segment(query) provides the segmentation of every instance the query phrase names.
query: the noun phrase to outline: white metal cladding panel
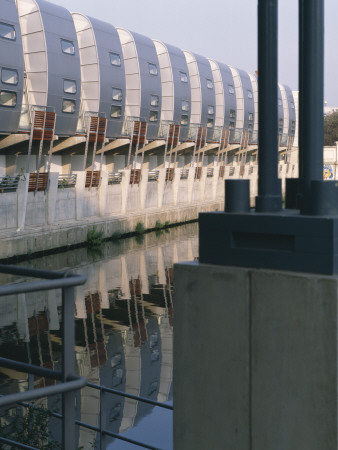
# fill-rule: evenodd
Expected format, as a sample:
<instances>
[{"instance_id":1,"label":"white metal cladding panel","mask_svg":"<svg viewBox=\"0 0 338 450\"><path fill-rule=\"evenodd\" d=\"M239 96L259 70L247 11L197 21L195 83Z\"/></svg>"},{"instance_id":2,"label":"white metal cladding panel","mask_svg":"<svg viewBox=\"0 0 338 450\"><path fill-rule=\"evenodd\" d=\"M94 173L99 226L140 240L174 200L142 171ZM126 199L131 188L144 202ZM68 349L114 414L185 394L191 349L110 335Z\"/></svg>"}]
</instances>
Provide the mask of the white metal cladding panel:
<instances>
[{"instance_id":1,"label":"white metal cladding panel","mask_svg":"<svg viewBox=\"0 0 338 450\"><path fill-rule=\"evenodd\" d=\"M161 75L155 46L152 40L136 33L132 33L134 38L137 51L141 81L141 100L140 117L148 121L147 135L148 139L156 139L158 135L158 131L160 123L161 105ZM158 105L156 106L150 104L152 94L158 96ZM157 70L157 74L150 74L150 67L156 66ZM157 113L157 120L152 121L150 118L154 118L154 114L153 111Z\"/></svg>"},{"instance_id":2,"label":"white metal cladding panel","mask_svg":"<svg viewBox=\"0 0 338 450\"><path fill-rule=\"evenodd\" d=\"M210 66L212 71L215 93L215 101L216 105L215 110L215 126L223 127L224 125L225 106L224 99L224 91L222 78L220 70L216 62L210 59L209 60Z\"/></svg>"},{"instance_id":3,"label":"white metal cladding panel","mask_svg":"<svg viewBox=\"0 0 338 450\"><path fill-rule=\"evenodd\" d=\"M228 128L230 122L236 122L237 112L236 95L234 81L233 77L232 72L228 66L222 63L218 62L217 63L221 74L224 92L224 107L225 111L224 116L224 127ZM230 111L235 111L235 118L230 118ZM231 87L231 92L229 91Z\"/></svg>"},{"instance_id":4,"label":"white metal cladding panel","mask_svg":"<svg viewBox=\"0 0 338 450\"><path fill-rule=\"evenodd\" d=\"M244 129L247 130L250 124L253 130L253 126L254 120L253 120L249 120L251 114L253 119L254 119L254 101L252 91L252 86L250 78L247 72L242 70L238 70L241 80L243 90L244 104ZM249 98L249 90L251 93L251 98Z\"/></svg>"},{"instance_id":5,"label":"white metal cladding panel","mask_svg":"<svg viewBox=\"0 0 338 450\"><path fill-rule=\"evenodd\" d=\"M86 17L77 13L72 14L78 40L81 69L81 111L86 112L90 111L95 112L99 112L100 88L100 71L95 37L90 20Z\"/></svg>"},{"instance_id":6,"label":"white metal cladding panel","mask_svg":"<svg viewBox=\"0 0 338 450\"><path fill-rule=\"evenodd\" d=\"M153 41L154 43L158 58L161 75L162 101L161 116L161 120L174 121L174 87L173 76L170 59L168 51L166 47L163 43L157 41Z\"/></svg>"},{"instance_id":7,"label":"white metal cladding panel","mask_svg":"<svg viewBox=\"0 0 338 450\"><path fill-rule=\"evenodd\" d=\"M23 41L24 53L25 70L27 77L26 88L28 101L30 105L36 105L47 106L48 78L48 71L47 48L42 20L38 5L34 0L17 0L17 5ZM38 87L34 82L30 83L30 74L40 72L40 83ZM41 41L37 45L37 40ZM39 51L34 50L38 47ZM38 91L33 90L33 85L36 90Z\"/></svg>"},{"instance_id":8,"label":"white metal cladding panel","mask_svg":"<svg viewBox=\"0 0 338 450\"><path fill-rule=\"evenodd\" d=\"M241 129L243 129L244 125L244 105L243 90L242 85L241 78L237 70L238 69L232 68L234 67L229 66L231 70L233 76L234 84L236 95L236 128Z\"/></svg>"},{"instance_id":9,"label":"white metal cladding panel","mask_svg":"<svg viewBox=\"0 0 338 450\"><path fill-rule=\"evenodd\" d=\"M123 57L125 68L125 84L126 88L125 109L125 115L129 116L140 117L141 88L140 72L139 70L137 50L133 37L130 32L121 28L116 28L118 33L122 49ZM130 61L135 62L130 64L130 73L125 65ZM135 63L138 67L137 73L134 71Z\"/></svg>"},{"instance_id":10,"label":"white metal cladding panel","mask_svg":"<svg viewBox=\"0 0 338 450\"><path fill-rule=\"evenodd\" d=\"M107 137L117 137L121 135L125 110L126 89L125 82L125 69L120 40L116 30L112 25L96 19L90 18L93 30L95 34L98 55L99 59L100 77L100 112L105 113L108 120L107 125ZM117 106L121 108L121 112L120 117L111 117L111 106ZM111 62L111 54L119 55L120 60L120 64L114 65ZM113 89L121 89L121 99L113 99Z\"/></svg>"},{"instance_id":11,"label":"white metal cladding panel","mask_svg":"<svg viewBox=\"0 0 338 450\"><path fill-rule=\"evenodd\" d=\"M183 51L184 55L185 55L188 68L190 82L191 94L191 124L201 124L202 104L202 95L201 90L200 79L198 71L198 67L194 55L186 51Z\"/></svg>"},{"instance_id":12,"label":"white metal cladding panel","mask_svg":"<svg viewBox=\"0 0 338 450\"><path fill-rule=\"evenodd\" d=\"M283 107L284 113L283 130L283 134L288 134L289 128L289 110L287 97L285 89L283 85L281 84L279 84L279 88L281 96Z\"/></svg>"},{"instance_id":13,"label":"white metal cladding panel","mask_svg":"<svg viewBox=\"0 0 338 450\"><path fill-rule=\"evenodd\" d=\"M249 72L250 81L251 79L252 88L254 99L254 106L255 110L254 117L254 126L253 130L256 131L258 131L258 84L256 76L250 73Z\"/></svg>"},{"instance_id":14,"label":"white metal cladding panel","mask_svg":"<svg viewBox=\"0 0 338 450\"><path fill-rule=\"evenodd\" d=\"M0 52L1 58L0 65L0 69L5 68L15 70L17 71L17 83L16 85L3 84L0 77L0 89L8 90L16 93L16 105L9 108L4 106L0 106L0 132L16 132L18 128L22 103L23 93L24 66L21 35L18 15L14 1L0 0L1 21L14 27L15 31L15 40L0 39Z\"/></svg>"},{"instance_id":15,"label":"white metal cladding panel","mask_svg":"<svg viewBox=\"0 0 338 450\"><path fill-rule=\"evenodd\" d=\"M213 82L213 77L209 61L205 57L195 54L196 62L200 79L201 95L202 95L201 102L201 124L208 127L208 139L211 139L213 132L215 117L215 92Z\"/></svg>"}]
</instances>

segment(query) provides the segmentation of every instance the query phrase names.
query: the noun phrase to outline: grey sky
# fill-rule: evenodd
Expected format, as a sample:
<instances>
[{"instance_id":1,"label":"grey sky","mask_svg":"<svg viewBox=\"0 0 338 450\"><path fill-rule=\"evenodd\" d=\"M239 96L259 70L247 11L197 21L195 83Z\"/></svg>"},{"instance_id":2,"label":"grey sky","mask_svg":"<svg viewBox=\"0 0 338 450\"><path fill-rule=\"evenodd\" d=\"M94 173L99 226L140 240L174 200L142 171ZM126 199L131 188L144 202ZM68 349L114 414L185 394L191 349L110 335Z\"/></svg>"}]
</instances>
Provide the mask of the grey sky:
<instances>
[{"instance_id":1,"label":"grey sky","mask_svg":"<svg viewBox=\"0 0 338 450\"><path fill-rule=\"evenodd\" d=\"M199 54L251 72L257 70L257 0L206 0L183 1L178 0L51 0L52 2L63 6L73 12L79 12L128 29ZM292 90L298 90L298 0L279 0L279 81L290 86ZM325 0L325 99L329 105L338 105L338 49L338 0Z\"/></svg>"}]
</instances>

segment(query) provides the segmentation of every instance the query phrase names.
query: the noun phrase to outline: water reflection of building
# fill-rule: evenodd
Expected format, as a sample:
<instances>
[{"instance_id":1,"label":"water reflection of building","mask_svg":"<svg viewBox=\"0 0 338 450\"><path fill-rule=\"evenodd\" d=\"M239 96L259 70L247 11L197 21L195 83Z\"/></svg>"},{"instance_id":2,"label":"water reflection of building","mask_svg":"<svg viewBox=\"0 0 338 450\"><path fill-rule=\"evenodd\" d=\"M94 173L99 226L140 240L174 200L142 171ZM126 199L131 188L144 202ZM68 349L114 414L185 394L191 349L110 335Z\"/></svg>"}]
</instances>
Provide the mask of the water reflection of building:
<instances>
[{"instance_id":1,"label":"water reflection of building","mask_svg":"<svg viewBox=\"0 0 338 450\"><path fill-rule=\"evenodd\" d=\"M75 270L87 276L87 284L76 291L76 360L79 373L91 382L163 402L171 399L172 383L172 267L174 262L190 259L197 255L197 237L179 237L177 230L173 230L170 236L166 234L156 239L151 235L146 236L142 246L133 240L121 241L124 253L118 254L116 244L108 243L104 250L105 254L101 261L88 264L83 263L83 249L79 249L81 256L66 257L79 262ZM7 345L0 340L0 355L12 357L14 353L17 359L52 368L57 367L61 352L60 315L59 307L61 303L60 293L51 291L47 293L30 294L7 298L1 303L1 329L0 339L11 333L15 338ZM100 410L104 428L116 433L123 433L136 424L152 410L152 406L107 393L100 399L100 391L85 387L78 396L77 416L80 420L94 426L99 426ZM80 428L78 445L87 448L98 439L97 432ZM6 389L17 390L22 380L13 381L15 374L3 373L11 382ZM39 386L49 381L37 378L34 385ZM59 258L60 270L65 268L61 254ZM39 259L34 264L39 266ZM46 265L45 259L40 263ZM112 440L106 439L105 444Z\"/></svg>"}]
</instances>

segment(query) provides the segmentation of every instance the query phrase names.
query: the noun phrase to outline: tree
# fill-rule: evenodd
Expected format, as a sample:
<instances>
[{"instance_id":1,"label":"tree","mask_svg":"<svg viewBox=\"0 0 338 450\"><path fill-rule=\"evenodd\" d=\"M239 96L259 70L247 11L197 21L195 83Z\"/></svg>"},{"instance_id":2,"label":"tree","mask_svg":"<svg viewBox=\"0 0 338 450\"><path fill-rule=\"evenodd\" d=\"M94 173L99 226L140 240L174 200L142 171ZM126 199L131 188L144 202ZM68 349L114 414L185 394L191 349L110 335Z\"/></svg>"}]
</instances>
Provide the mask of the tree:
<instances>
[{"instance_id":1,"label":"tree","mask_svg":"<svg viewBox=\"0 0 338 450\"><path fill-rule=\"evenodd\" d=\"M331 146L335 145L335 142L338 141L338 111L336 111L324 117L324 145L327 146Z\"/></svg>"}]
</instances>

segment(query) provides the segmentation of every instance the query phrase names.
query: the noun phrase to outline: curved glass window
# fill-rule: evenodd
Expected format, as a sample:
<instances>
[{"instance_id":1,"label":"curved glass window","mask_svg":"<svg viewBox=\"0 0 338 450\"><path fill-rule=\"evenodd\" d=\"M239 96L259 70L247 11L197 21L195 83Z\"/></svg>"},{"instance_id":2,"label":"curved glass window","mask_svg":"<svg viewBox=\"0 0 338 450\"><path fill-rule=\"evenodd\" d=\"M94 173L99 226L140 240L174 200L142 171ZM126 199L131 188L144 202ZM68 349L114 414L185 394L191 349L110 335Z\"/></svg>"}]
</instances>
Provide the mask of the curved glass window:
<instances>
[{"instance_id":1,"label":"curved glass window","mask_svg":"<svg viewBox=\"0 0 338 450\"><path fill-rule=\"evenodd\" d=\"M76 104L75 100L67 99L63 99L62 106L62 111L63 113L72 114L75 112Z\"/></svg>"},{"instance_id":2,"label":"curved glass window","mask_svg":"<svg viewBox=\"0 0 338 450\"><path fill-rule=\"evenodd\" d=\"M16 34L15 27L12 25L2 22L0 22L0 37L4 39L13 40L17 39L16 38Z\"/></svg>"},{"instance_id":3,"label":"curved glass window","mask_svg":"<svg viewBox=\"0 0 338 450\"><path fill-rule=\"evenodd\" d=\"M189 121L188 115L182 115L181 118L181 122L180 122L183 126L188 124L188 119Z\"/></svg>"},{"instance_id":4,"label":"curved glass window","mask_svg":"<svg viewBox=\"0 0 338 450\"><path fill-rule=\"evenodd\" d=\"M62 39L61 40L61 47L62 51L64 54L75 55L75 47L73 42L68 40Z\"/></svg>"},{"instance_id":5,"label":"curved glass window","mask_svg":"<svg viewBox=\"0 0 338 450\"><path fill-rule=\"evenodd\" d=\"M151 63L148 63L149 73L152 75L158 75L158 70L156 65Z\"/></svg>"},{"instance_id":6,"label":"curved glass window","mask_svg":"<svg viewBox=\"0 0 338 450\"><path fill-rule=\"evenodd\" d=\"M234 94L235 92L233 85L228 85L228 91L230 94Z\"/></svg>"},{"instance_id":7,"label":"curved glass window","mask_svg":"<svg viewBox=\"0 0 338 450\"><path fill-rule=\"evenodd\" d=\"M0 106L9 107L15 107L17 103L17 96L16 92L5 91L3 90L1 91L0 92Z\"/></svg>"},{"instance_id":8,"label":"curved glass window","mask_svg":"<svg viewBox=\"0 0 338 450\"><path fill-rule=\"evenodd\" d=\"M184 100L181 103L181 107L182 111L189 111L190 107L189 102Z\"/></svg>"},{"instance_id":9,"label":"curved glass window","mask_svg":"<svg viewBox=\"0 0 338 450\"><path fill-rule=\"evenodd\" d=\"M121 106L113 105L111 106L111 110L110 117L113 118L120 118L121 116L122 110Z\"/></svg>"},{"instance_id":10,"label":"curved glass window","mask_svg":"<svg viewBox=\"0 0 338 450\"><path fill-rule=\"evenodd\" d=\"M233 122L229 122L229 128L230 130L235 129L235 123Z\"/></svg>"},{"instance_id":11,"label":"curved glass window","mask_svg":"<svg viewBox=\"0 0 338 450\"><path fill-rule=\"evenodd\" d=\"M212 80L208 79L206 79L206 84L208 89L213 89L213 84Z\"/></svg>"},{"instance_id":12,"label":"curved glass window","mask_svg":"<svg viewBox=\"0 0 338 450\"><path fill-rule=\"evenodd\" d=\"M248 118L249 121L253 121L253 113L249 113Z\"/></svg>"},{"instance_id":13,"label":"curved glass window","mask_svg":"<svg viewBox=\"0 0 338 450\"><path fill-rule=\"evenodd\" d=\"M214 124L214 120L209 118L207 122L207 126L208 128L212 128Z\"/></svg>"},{"instance_id":14,"label":"curved glass window","mask_svg":"<svg viewBox=\"0 0 338 450\"><path fill-rule=\"evenodd\" d=\"M159 107L159 96L155 95L151 95L150 98L150 102L151 106L157 107L158 105Z\"/></svg>"},{"instance_id":15,"label":"curved glass window","mask_svg":"<svg viewBox=\"0 0 338 450\"><path fill-rule=\"evenodd\" d=\"M112 100L118 101L122 101L122 89L116 88L112 88Z\"/></svg>"},{"instance_id":16,"label":"curved glass window","mask_svg":"<svg viewBox=\"0 0 338 450\"><path fill-rule=\"evenodd\" d=\"M254 98L253 97L252 91L248 90L247 93L248 98L250 99Z\"/></svg>"},{"instance_id":17,"label":"curved glass window","mask_svg":"<svg viewBox=\"0 0 338 450\"><path fill-rule=\"evenodd\" d=\"M17 70L12 69L2 68L1 71L1 82L5 84L17 85L18 83L18 74Z\"/></svg>"},{"instance_id":18,"label":"curved glass window","mask_svg":"<svg viewBox=\"0 0 338 450\"><path fill-rule=\"evenodd\" d=\"M236 111L232 109L230 109L230 118L236 118Z\"/></svg>"},{"instance_id":19,"label":"curved glass window","mask_svg":"<svg viewBox=\"0 0 338 450\"><path fill-rule=\"evenodd\" d=\"M67 79L64 79L63 89L65 93L72 94L76 94L77 90L77 88L76 81Z\"/></svg>"},{"instance_id":20,"label":"curved glass window","mask_svg":"<svg viewBox=\"0 0 338 450\"><path fill-rule=\"evenodd\" d=\"M158 120L158 112L156 111L150 111L149 120L151 122L157 122Z\"/></svg>"},{"instance_id":21,"label":"curved glass window","mask_svg":"<svg viewBox=\"0 0 338 450\"><path fill-rule=\"evenodd\" d=\"M117 53L109 52L110 60L111 65L117 66L121 66L121 58L119 54Z\"/></svg>"},{"instance_id":22,"label":"curved glass window","mask_svg":"<svg viewBox=\"0 0 338 450\"><path fill-rule=\"evenodd\" d=\"M208 107L208 113L209 115L213 115L214 113L214 106L210 105Z\"/></svg>"},{"instance_id":23,"label":"curved glass window","mask_svg":"<svg viewBox=\"0 0 338 450\"><path fill-rule=\"evenodd\" d=\"M181 82L187 83L188 82L188 78L187 73L183 72L180 72L180 78Z\"/></svg>"}]
</instances>

